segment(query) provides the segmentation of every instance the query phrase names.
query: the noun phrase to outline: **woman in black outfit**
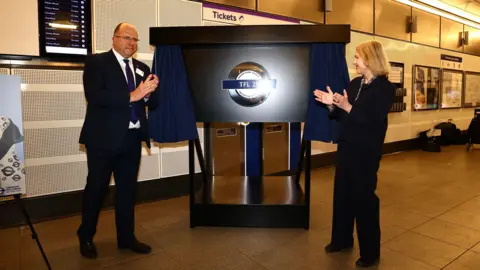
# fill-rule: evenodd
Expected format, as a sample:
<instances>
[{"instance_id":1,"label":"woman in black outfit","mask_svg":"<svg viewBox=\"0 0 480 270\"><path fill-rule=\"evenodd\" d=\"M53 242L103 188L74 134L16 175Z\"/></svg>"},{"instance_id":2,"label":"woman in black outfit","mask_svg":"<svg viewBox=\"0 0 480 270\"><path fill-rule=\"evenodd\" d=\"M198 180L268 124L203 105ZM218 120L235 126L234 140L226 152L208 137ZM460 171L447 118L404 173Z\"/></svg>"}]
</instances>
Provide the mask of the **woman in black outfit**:
<instances>
[{"instance_id":1,"label":"woman in black outfit","mask_svg":"<svg viewBox=\"0 0 480 270\"><path fill-rule=\"evenodd\" d=\"M330 115L340 121L334 190L333 225L331 243L324 248L328 252L336 252L353 246L353 236L354 220L356 220L358 238L360 250L360 257L355 264L360 267L368 267L378 263L380 255L379 199L375 193L377 182L377 173L382 155L382 149L388 124L388 113L394 100L395 88L387 78L390 66L381 44L375 41L368 41L357 46L354 63L357 71L361 76L354 79L350 82L348 91L343 90L343 94L333 93L327 85L327 91L314 90L315 99L329 107Z\"/></svg>"}]
</instances>

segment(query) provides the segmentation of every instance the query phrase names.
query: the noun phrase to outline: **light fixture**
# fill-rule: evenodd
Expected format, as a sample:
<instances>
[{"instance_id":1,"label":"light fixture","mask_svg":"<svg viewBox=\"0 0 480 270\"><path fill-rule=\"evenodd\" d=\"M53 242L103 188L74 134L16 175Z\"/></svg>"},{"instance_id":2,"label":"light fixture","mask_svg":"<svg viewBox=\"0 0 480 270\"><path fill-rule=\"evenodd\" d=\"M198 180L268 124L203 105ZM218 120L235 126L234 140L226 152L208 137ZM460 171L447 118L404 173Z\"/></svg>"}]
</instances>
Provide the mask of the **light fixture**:
<instances>
[{"instance_id":1,"label":"light fixture","mask_svg":"<svg viewBox=\"0 0 480 270\"><path fill-rule=\"evenodd\" d=\"M395 1L403 4L408 5L413 7L427 12L433 14L452 20L461 23L475 28L480 29L480 24L467 20L461 18L457 16L455 16L449 13L432 8L433 7L423 5L413 1L407 0L395 0ZM425 0L423 1L427 1L429 0Z\"/></svg>"},{"instance_id":2,"label":"light fixture","mask_svg":"<svg viewBox=\"0 0 480 270\"><path fill-rule=\"evenodd\" d=\"M66 29L77 29L77 26L75 25L64 24L54 23L49 23L49 25L50 27Z\"/></svg>"},{"instance_id":3,"label":"light fixture","mask_svg":"<svg viewBox=\"0 0 480 270\"><path fill-rule=\"evenodd\" d=\"M471 13L451 5L445 3L445 2L437 0L416 0L430 6L447 12L472 21L478 23L480 23L480 18Z\"/></svg>"}]
</instances>

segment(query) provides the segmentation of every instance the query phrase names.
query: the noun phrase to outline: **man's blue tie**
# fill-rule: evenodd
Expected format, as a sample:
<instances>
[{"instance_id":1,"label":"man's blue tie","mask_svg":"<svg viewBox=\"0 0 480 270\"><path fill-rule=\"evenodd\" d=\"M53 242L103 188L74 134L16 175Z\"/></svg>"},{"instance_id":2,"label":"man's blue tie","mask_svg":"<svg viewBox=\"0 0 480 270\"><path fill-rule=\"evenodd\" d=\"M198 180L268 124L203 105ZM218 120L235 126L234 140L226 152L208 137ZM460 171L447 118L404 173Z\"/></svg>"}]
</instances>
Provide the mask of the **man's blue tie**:
<instances>
[{"instance_id":1,"label":"man's blue tie","mask_svg":"<svg viewBox=\"0 0 480 270\"><path fill-rule=\"evenodd\" d=\"M123 59L126 65L126 72L127 78L128 88L130 92L134 91L136 87L135 88L135 83L133 73L129 65L129 60L127 59ZM138 118L136 114L136 102L134 102L130 105L132 105L131 110L132 108L131 118L131 122L135 124L138 120Z\"/></svg>"}]
</instances>

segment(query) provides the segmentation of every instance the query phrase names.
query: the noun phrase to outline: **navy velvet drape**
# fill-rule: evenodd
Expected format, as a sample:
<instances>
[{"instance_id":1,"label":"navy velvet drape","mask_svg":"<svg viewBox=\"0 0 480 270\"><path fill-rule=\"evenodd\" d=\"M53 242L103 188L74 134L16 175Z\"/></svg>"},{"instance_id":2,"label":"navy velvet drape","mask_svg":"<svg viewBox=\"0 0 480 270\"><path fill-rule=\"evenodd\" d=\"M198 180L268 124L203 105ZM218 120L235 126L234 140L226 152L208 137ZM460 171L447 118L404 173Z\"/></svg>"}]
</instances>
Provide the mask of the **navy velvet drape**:
<instances>
[{"instance_id":1,"label":"navy velvet drape","mask_svg":"<svg viewBox=\"0 0 480 270\"><path fill-rule=\"evenodd\" d=\"M316 88L326 92L326 86L328 85L334 93L337 92L343 94L343 90L347 88L350 80L349 78L348 69L345 57L345 44L326 43L320 44L312 44L311 51L310 85L311 91L304 130L304 139L313 141L332 142L336 143L338 135L337 121L329 119L328 112L326 106L316 101L313 92Z\"/></svg>"},{"instance_id":2,"label":"navy velvet drape","mask_svg":"<svg viewBox=\"0 0 480 270\"><path fill-rule=\"evenodd\" d=\"M159 106L154 110L149 110L148 118L150 137L156 142L163 143L178 142L188 140L194 140L198 138L193 102L192 100L182 53L180 46L174 46L168 45L166 46L157 46L155 51L152 72L159 77L159 86L157 91L161 92L156 96Z\"/></svg>"}]
</instances>

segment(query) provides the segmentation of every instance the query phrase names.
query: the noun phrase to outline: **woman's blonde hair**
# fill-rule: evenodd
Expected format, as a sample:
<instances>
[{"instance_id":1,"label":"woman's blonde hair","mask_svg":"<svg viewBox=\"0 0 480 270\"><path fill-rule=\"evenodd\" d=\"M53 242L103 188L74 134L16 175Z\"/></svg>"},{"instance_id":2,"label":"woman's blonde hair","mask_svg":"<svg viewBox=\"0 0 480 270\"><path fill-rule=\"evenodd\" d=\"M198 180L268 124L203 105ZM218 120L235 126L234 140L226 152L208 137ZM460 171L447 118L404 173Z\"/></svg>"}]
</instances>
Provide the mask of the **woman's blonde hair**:
<instances>
[{"instance_id":1,"label":"woman's blonde hair","mask_svg":"<svg viewBox=\"0 0 480 270\"><path fill-rule=\"evenodd\" d=\"M360 44L356 47L356 50L362 59L366 67L367 67L371 70L373 75L376 76L384 75L388 76L391 67L387 56L384 51L383 45L380 42L372 40L373 41L367 41Z\"/></svg>"}]
</instances>

